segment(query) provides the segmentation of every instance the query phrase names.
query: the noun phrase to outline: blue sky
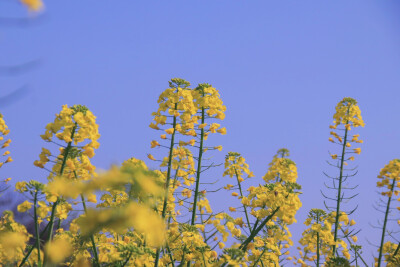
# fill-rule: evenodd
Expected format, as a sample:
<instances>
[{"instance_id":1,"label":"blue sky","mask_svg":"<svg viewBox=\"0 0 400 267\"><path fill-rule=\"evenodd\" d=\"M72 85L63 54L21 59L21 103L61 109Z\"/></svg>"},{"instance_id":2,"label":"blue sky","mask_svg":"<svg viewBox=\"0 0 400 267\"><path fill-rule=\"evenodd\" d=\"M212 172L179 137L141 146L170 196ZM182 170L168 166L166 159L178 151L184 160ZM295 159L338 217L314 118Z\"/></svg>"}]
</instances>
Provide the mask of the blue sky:
<instances>
[{"instance_id":1,"label":"blue sky","mask_svg":"<svg viewBox=\"0 0 400 267\"><path fill-rule=\"evenodd\" d=\"M291 158L297 163L300 183L303 187L303 206L298 215L298 224L292 228L295 241L299 239L303 223L310 208L323 207L320 191L325 180L322 171L332 171L325 162L335 147L328 142L329 128L336 103L346 96L355 98L359 103L366 126L357 130L364 141L362 154L356 157L359 173L349 184L359 184L359 196L344 207L360 206L354 217L362 230L358 241L364 246L364 254L370 261L375 250L366 240L377 244L380 234L368 225L382 216L371 207L378 197L375 186L379 170L392 159L399 158L400 42L400 3L395 1L234 1L88 1L45 1L46 9L43 15L22 26L0 24L0 66L11 65L39 59L41 65L20 75L0 76L1 97L24 85L29 88L27 94L16 102L0 108L11 131L10 135L13 141L10 147L14 162L3 168L1 175L19 180L34 179L44 180L46 173L32 165L45 144L39 136L63 104L83 104L88 106L98 118L101 136L101 145L93 161L98 168L107 168L113 163L119 163L130 157L145 159L150 150L150 141L158 137L158 133L148 127L151 121L151 112L156 111L158 95L168 86L168 79L182 77L194 84L207 82L220 90L221 97L227 107L226 118L223 123L229 133L225 136L210 137L209 144L222 145L225 149L214 157L216 162L222 162L226 152L237 151L243 155L256 175L254 183L258 184L274 154L281 146L291 150ZM28 13L15 1L0 1L0 17L36 17ZM220 178L223 169L211 171L209 176ZM221 209L227 205L219 201L214 207ZM215 201L223 199L224 195L211 196Z\"/></svg>"}]
</instances>

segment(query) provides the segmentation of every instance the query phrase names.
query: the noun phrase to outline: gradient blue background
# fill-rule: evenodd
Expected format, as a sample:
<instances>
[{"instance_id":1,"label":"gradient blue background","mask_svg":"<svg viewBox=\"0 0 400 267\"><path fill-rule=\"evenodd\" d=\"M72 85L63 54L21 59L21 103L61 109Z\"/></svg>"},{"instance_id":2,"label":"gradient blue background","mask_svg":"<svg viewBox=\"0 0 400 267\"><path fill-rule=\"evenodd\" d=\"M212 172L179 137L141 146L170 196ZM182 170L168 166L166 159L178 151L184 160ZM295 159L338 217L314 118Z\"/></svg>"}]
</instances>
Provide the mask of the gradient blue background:
<instances>
[{"instance_id":1,"label":"gradient blue background","mask_svg":"<svg viewBox=\"0 0 400 267\"><path fill-rule=\"evenodd\" d=\"M303 186L302 207L297 216L298 223L291 228L296 242L304 228L302 223L310 209L323 207L320 191L327 180L321 172L336 173L325 162L329 157L328 151L337 152L328 140L335 105L344 97L352 97L358 100L366 126L358 131L364 141L361 155L355 158L360 171L349 185L359 184L359 197L343 206L349 208L360 205L353 217L362 231L359 235L359 244L363 244L365 257L370 263L377 250L367 241L377 244L381 232L370 227L383 216L372 208L373 203L378 197L375 187L379 170L392 159L399 157L400 47L400 2L359 0L349 1L106 1L86 0L82 1L45 1L46 9L43 15L22 26L0 24L0 62L3 67L38 59L42 63L35 68L19 75L0 75L1 97L24 85L28 86L28 93L11 104L0 108L11 131L10 136L13 141L10 148L14 162L0 169L2 178L13 177L14 181L32 179L45 180L46 173L31 164L37 159L42 146L49 146L38 137L63 104L86 104L98 118L101 133L100 146L93 161L98 168L106 169L113 163L118 164L132 156L143 159L151 152L150 141L158 137L159 133L149 128L152 112L157 110L157 97L168 85L168 80L175 77L184 78L194 84L208 82L218 89L227 108L226 118L222 124L229 130L227 136L210 136L208 144L224 146L223 151L215 154L214 162L222 162L227 151L241 152L256 175L253 184L260 184L272 157L279 148L286 147L291 151L291 158L297 163L299 175L298 182ZM0 17L33 17L15 1L0 1ZM222 194L211 196L216 210L227 208L230 200ZM223 172L222 168L211 172L203 179L219 178ZM157 164L147 161L150 167L157 168ZM223 178L221 184L226 184L229 178Z\"/></svg>"}]
</instances>

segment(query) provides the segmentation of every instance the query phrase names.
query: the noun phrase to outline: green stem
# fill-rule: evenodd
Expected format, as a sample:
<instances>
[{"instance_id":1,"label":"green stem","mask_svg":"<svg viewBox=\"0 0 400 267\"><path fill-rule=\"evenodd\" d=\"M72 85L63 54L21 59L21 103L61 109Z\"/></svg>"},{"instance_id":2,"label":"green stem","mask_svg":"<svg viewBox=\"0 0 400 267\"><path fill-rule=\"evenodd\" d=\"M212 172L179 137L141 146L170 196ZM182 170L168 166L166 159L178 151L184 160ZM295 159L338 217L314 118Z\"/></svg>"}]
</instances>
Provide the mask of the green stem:
<instances>
[{"instance_id":1,"label":"green stem","mask_svg":"<svg viewBox=\"0 0 400 267\"><path fill-rule=\"evenodd\" d=\"M237 180L240 193L241 199L243 198L243 195L240 181L239 180L238 174L236 168L235 169L235 173ZM250 223L246 207L243 203L244 213L245 211L246 220L249 228L250 230Z\"/></svg>"},{"instance_id":2,"label":"green stem","mask_svg":"<svg viewBox=\"0 0 400 267\"><path fill-rule=\"evenodd\" d=\"M250 235L241 245L239 248L240 248L244 251L245 251L247 246L254 238L262 229L266 224L269 220L271 220L275 213L279 211L280 207L278 207L265 219L264 220Z\"/></svg>"},{"instance_id":3,"label":"green stem","mask_svg":"<svg viewBox=\"0 0 400 267\"><path fill-rule=\"evenodd\" d=\"M207 267L206 261L205 260L204 253L202 250L202 256L204 267Z\"/></svg>"},{"instance_id":4,"label":"green stem","mask_svg":"<svg viewBox=\"0 0 400 267\"><path fill-rule=\"evenodd\" d=\"M336 249L337 233L339 221L340 212L341 194L342 184L343 174L343 170L344 162L345 152L347 141L347 137L348 131L346 127L345 131L344 142L342 148L341 160L340 165L339 185L337 199L336 216L335 220L335 224L334 239L335 245L333 245L333 255L335 255ZM348 122L347 120L346 125Z\"/></svg>"},{"instance_id":5,"label":"green stem","mask_svg":"<svg viewBox=\"0 0 400 267\"><path fill-rule=\"evenodd\" d=\"M132 253L131 251L128 257L124 263L123 263L122 267L126 266L126 265L129 261L132 255Z\"/></svg>"},{"instance_id":6,"label":"green stem","mask_svg":"<svg viewBox=\"0 0 400 267\"><path fill-rule=\"evenodd\" d=\"M365 267L369 267L368 266L365 261L362 257L360 253L356 250L355 249L355 253L357 253L358 257L361 259L365 266ZM349 243L351 245L352 242L351 242L349 238L345 235L346 239ZM345 234L342 228L341 230L343 234Z\"/></svg>"},{"instance_id":7,"label":"green stem","mask_svg":"<svg viewBox=\"0 0 400 267\"><path fill-rule=\"evenodd\" d=\"M203 152L204 131L204 128L201 129L200 145L199 152L197 169L196 178L196 185L195 190L194 201L192 209L192 212L191 225L194 225L195 223L196 212L198 196L200 180L201 168L201 164ZM202 109L202 113L201 124L204 124L204 119L205 121L204 114L205 116L205 111L204 106ZM203 92L203 96L204 98L204 94Z\"/></svg>"},{"instance_id":8,"label":"green stem","mask_svg":"<svg viewBox=\"0 0 400 267\"><path fill-rule=\"evenodd\" d=\"M258 262L260 261L263 255L267 249L266 250L265 246L263 251L257 259L252 266L252 267L256 267Z\"/></svg>"},{"instance_id":9,"label":"green stem","mask_svg":"<svg viewBox=\"0 0 400 267\"><path fill-rule=\"evenodd\" d=\"M394 257L397 255L397 254L400 248L400 242L399 242L395 251L393 255L391 256Z\"/></svg>"},{"instance_id":10,"label":"green stem","mask_svg":"<svg viewBox=\"0 0 400 267\"><path fill-rule=\"evenodd\" d=\"M36 246L31 246L29 250L27 252L25 256L19 265L19 267L23 266L23 265L29 257L31 253L35 247ZM45 228L41 231L40 236L40 237L44 237L43 236L47 231L49 224L47 224Z\"/></svg>"},{"instance_id":11,"label":"green stem","mask_svg":"<svg viewBox=\"0 0 400 267\"><path fill-rule=\"evenodd\" d=\"M92 248L95 259L95 266L100 266L99 263L98 255L96 246L93 234L91 234L90 237L92 245ZM83 194L81 194L81 198L84 210L87 215L87 209L85 201Z\"/></svg>"},{"instance_id":12,"label":"green stem","mask_svg":"<svg viewBox=\"0 0 400 267\"><path fill-rule=\"evenodd\" d=\"M49 224L50 224L48 242L51 241L52 237L54 223L54 219L56 207L59 202L58 198L57 200L54 204L52 210L52 212ZM70 149L72 148L72 141L68 143L66 148L64 152L63 160L60 171L59 176L62 176L66 165L66 163ZM77 126L77 123L75 123L75 125L72 129L70 138L73 140Z\"/></svg>"},{"instance_id":13,"label":"green stem","mask_svg":"<svg viewBox=\"0 0 400 267\"><path fill-rule=\"evenodd\" d=\"M60 201L59 197L54 203L52 209L51 215L49 223L49 234L47 242L49 242L52 240L53 228L54 224L54 220L56 209L57 206ZM63 159L60 170L59 176L62 176L65 168L69 152L71 150L72 146L72 141L70 142L68 142L67 147L66 147L64 152ZM72 129L70 139L73 140L77 126L77 124L76 122L74 126ZM46 256L44 259L44 266L46 263Z\"/></svg>"},{"instance_id":14,"label":"green stem","mask_svg":"<svg viewBox=\"0 0 400 267\"><path fill-rule=\"evenodd\" d=\"M385 215L384 222L382 231L381 242L379 252L378 263L378 267L382 266L381 265L382 253L384 241L385 234L387 222L388 214L389 216L390 204L395 185L396 179L393 179L393 182L391 188L391 194L388 200Z\"/></svg>"},{"instance_id":15,"label":"green stem","mask_svg":"<svg viewBox=\"0 0 400 267\"><path fill-rule=\"evenodd\" d=\"M40 248L40 244L39 229L39 228L37 212L37 199L38 191L36 190L34 197L34 212L35 230L36 246L38 253L38 267L41 267Z\"/></svg>"},{"instance_id":16,"label":"green stem","mask_svg":"<svg viewBox=\"0 0 400 267\"><path fill-rule=\"evenodd\" d=\"M174 114L173 121L173 132L171 138L168 163L167 175L166 180L165 189L165 193L163 205L162 214L162 218L165 218L165 216L167 205L169 192L169 188L170 178L172 166L172 160L174 144L176 129L177 119L175 115ZM157 267L159 262L160 250L160 248L157 248L155 261L155 265L153 266ZM175 103L174 110L177 110L177 103Z\"/></svg>"},{"instance_id":17,"label":"green stem","mask_svg":"<svg viewBox=\"0 0 400 267\"><path fill-rule=\"evenodd\" d=\"M239 249L240 249L245 252L247 246L262 229L266 224L268 221L272 219L272 218L275 214L280 208L281 207L277 207L273 212L272 214L271 214L266 218L262 222L250 235L240 246ZM221 266L223 267L227 265L227 263L225 263Z\"/></svg>"}]
</instances>

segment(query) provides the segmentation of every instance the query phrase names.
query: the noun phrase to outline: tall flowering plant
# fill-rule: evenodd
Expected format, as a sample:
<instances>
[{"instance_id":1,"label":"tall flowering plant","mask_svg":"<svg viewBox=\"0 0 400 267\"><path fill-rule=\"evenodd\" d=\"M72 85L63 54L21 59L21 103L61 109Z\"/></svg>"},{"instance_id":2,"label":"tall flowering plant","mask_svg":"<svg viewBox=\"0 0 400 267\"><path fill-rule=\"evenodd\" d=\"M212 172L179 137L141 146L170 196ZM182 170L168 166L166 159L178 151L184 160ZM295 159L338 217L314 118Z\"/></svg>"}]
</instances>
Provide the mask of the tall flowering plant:
<instances>
[{"instance_id":1,"label":"tall flowering plant","mask_svg":"<svg viewBox=\"0 0 400 267\"><path fill-rule=\"evenodd\" d=\"M337 104L333 123L330 127L331 129L329 141L339 146L340 147L339 154L331 154L331 157L334 163L328 163L339 171L337 176L333 176L325 175L332 180L333 187L327 186L329 190L335 191L336 195L335 197L328 197L323 192L323 196L330 200L334 200L334 206L329 206L324 202L328 211L334 212L335 219L333 225L334 241L339 242L339 230L344 231L339 224L341 217L353 213L356 209L346 212L342 211L342 201L354 198L356 195L349 196L344 194L344 190L353 189L344 185L348 178L355 176L356 174L355 168L350 169L345 167L356 158L354 156L361 153L361 148L353 146L364 142L359 139L359 134L350 135L351 129L366 125L365 124L362 118L360 109L357 104L357 101L352 98L346 97ZM332 255L336 255L337 244L335 243L332 250ZM342 237L347 238L351 235L355 235L355 232L348 232ZM346 252L346 258L350 258L348 253Z\"/></svg>"},{"instance_id":2,"label":"tall flowering plant","mask_svg":"<svg viewBox=\"0 0 400 267\"><path fill-rule=\"evenodd\" d=\"M397 266L400 262L400 258L398 253L400 247L400 243L396 244L389 241L385 243L384 240L388 233L387 228L389 217L393 204L392 200L398 196L400 191L400 159L394 159L387 164L380 172L378 176L379 181L377 183L377 187L382 190L381 195L386 198L386 204L382 206L385 207L384 214L384 219L382 225L382 231L380 243L378 251L379 251L378 258L375 258L375 266L381 266L383 256L386 266ZM397 207L397 210L400 210L400 207ZM398 197L397 200L400 200ZM384 200L381 201L384 203Z\"/></svg>"}]
</instances>

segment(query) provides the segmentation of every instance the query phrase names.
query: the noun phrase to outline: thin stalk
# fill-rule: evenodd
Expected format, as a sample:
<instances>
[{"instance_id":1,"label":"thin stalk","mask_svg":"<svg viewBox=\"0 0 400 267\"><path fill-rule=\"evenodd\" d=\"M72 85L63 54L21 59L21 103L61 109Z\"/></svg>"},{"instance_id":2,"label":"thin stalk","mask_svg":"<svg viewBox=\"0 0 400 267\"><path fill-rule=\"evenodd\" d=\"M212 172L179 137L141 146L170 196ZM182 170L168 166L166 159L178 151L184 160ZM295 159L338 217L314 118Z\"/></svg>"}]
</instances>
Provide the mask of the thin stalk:
<instances>
[{"instance_id":1,"label":"thin stalk","mask_svg":"<svg viewBox=\"0 0 400 267\"><path fill-rule=\"evenodd\" d=\"M333 255L335 255L336 249L337 233L339 221L340 212L341 194L342 184L343 174L343 170L344 162L345 152L347 141L348 130L349 129L345 128L344 142L342 148L341 160L340 165L339 185L337 199L336 216L335 220L335 224L334 239L335 245L333 245ZM348 122L347 120L346 125Z\"/></svg>"},{"instance_id":2,"label":"thin stalk","mask_svg":"<svg viewBox=\"0 0 400 267\"><path fill-rule=\"evenodd\" d=\"M123 264L122 267L126 266L126 265L129 261L132 255L132 252L131 252L126 260Z\"/></svg>"},{"instance_id":3,"label":"thin stalk","mask_svg":"<svg viewBox=\"0 0 400 267\"><path fill-rule=\"evenodd\" d=\"M243 195L240 181L239 180L238 174L236 168L235 169L235 173L237 180L240 193L241 198L243 198ZM244 213L245 211L246 220L248 224L249 230L250 228L250 223L246 207L243 203Z\"/></svg>"},{"instance_id":4,"label":"thin stalk","mask_svg":"<svg viewBox=\"0 0 400 267\"><path fill-rule=\"evenodd\" d=\"M382 253L384 241L386 228L388 215L389 215L390 205L391 200L395 184L396 180L397 179L393 179L393 182L391 188L391 194L388 200L385 215L384 222L382 231L381 242L379 252L378 263L378 267L382 266L381 265Z\"/></svg>"},{"instance_id":5,"label":"thin stalk","mask_svg":"<svg viewBox=\"0 0 400 267\"><path fill-rule=\"evenodd\" d=\"M200 143L198 159L197 171L196 176L196 184L193 204L192 211L191 225L195 224L196 213L198 197L201 169L201 164L203 152L204 132L204 128L201 129ZM202 116L201 120L201 124L204 124L205 116L204 118L205 112L204 106L203 108L202 106L201 116ZM187 267L190 267L190 260L187 264ZM204 96L204 90L203 92L203 98Z\"/></svg>"},{"instance_id":6,"label":"thin stalk","mask_svg":"<svg viewBox=\"0 0 400 267\"><path fill-rule=\"evenodd\" d=\"M176 116L174 116L173 121L173 132L171 138L170 149L169 154L168 165L166 181L165 190L166 190L164 200L162 213L162 217L165 218L166 209L167 205L169 189L170 178L171 174L172 164L172 160L174 144L175 135L176 131L176 127L177 121ZM177 110L177 102L175 105L175 110Z\"/></svg>"},{"instance_id":7,"label":"thin stalk","mask_svg":"<svg viewBox=\"0 0 400 267\"><path fill-rule=\"evenodd\" d=\"M40 251L40 245L39 228L37 212L37 199L38 191L36 190L34 197L34 214L35 230L36 246L38 253L38 267L40 267L42 266L41 262Z\"/></svg>"},{"instance_id":8,"label":"thin stalk","mask_svg":"<svg viewBox=\"0 0 400 267\"><path fill-rule=\"evenodd\" d=\"M267 249L266 250L265 246L263 251L257 259L252 266L252 267L256 267L258 262L260 261L263 255Z\"/></svg>"},{"instance_id":9,"label":"thin stalk","mask_svg":"<svg viewBox=\"0 0 400 267\"><path fill-rule=\"evenodd\" d=\"M243 251L246 251L246 247L262 229L266 224L268 221L272 219L272 218L275 214L281 208L279 207L275 209L272 214L271 214L266 218L262 222L250 235L240 246L239 248ZM221 266L223 267L227 265L227 263L225 263Z\"/></svg>"},{"instance_id":10,"label":"thin stalk","mask_svg":"<svg viewBox=\"0 0 400 267\"><path fill-rule=\"evenodd\" d=\"M176 129L177 119L175 115L173 118L173 131L170 144L169 153L168 165L166 181L165 188L165 193L163 205L162 214L162 218L165 218L166 209L167 205L169 190L170 177L171 173L172 166L172 160L174 144ZM159 247L156 252L155 265L153 266L157 267L159 262L160 251ZM177 110L177 103L175 103L174 110Z\"/></svg>"},{"instance_id":11,"label":"thin stalk","mask_svg":"<svg viewBox=\"0 0 400 267\"><path fill-rule=\"evenodd\" d=\"M59 202L59 200L57 200L53 205L52 212L49 224L50 224L48 242L51 241L52 237L53 228L54 224L54 219L56 207ZM63 161L61 166L60 173L59 175L62 176L66 165L66 163L70 149L72 148L72 142L73 141L69 142L64 152ZM71 137L70 135L71 140L73 140L77 126L77 123L74 124L76 125L72 128Z\"/></svg>"},{"instance_id":12,"label":"thin stalk","mask_svg":"<svg viewBox=\"0 0 400 267\"><path fill-rule=\"evenodd\" d=\"M22 267L23 265L29 257L31 253L35 247L36 246L31 246L29 250L27 252L25 256L19 265L19 267ZM49 224L47 224L45 228L41 231L40 236L40 237L44 237L43 236L47 231Z\"/></svg>"},{"instance_id":13,"label":"thin stalk","mask_svg":"<svg viewBox=\"0 0 400 267\"><path fill-rule=\"evenodd\" d=\"M91 234L90 237L92 245L92 248L95 260L95 266L100 266L99 263L98 255L96 246L93 234ZM81 198L83 206L85 213L87 213L87 209L85 201L83 194L81 194Z\"/></svg>"},{"instance_id":14,"label":"thin stalk","mask_svg":"<svg viewBox=\"0 0 400 267\"><path fill-rule=\"evenodd\" d=\"M362 261L364 263L365 267L368 267L367 263L365 261L362 257L360 253L356 250L355 251L355 252ZM350 239L346 236L345 236L347 241L351 244L351 243ZM341 230L344 235L344 232L342 228Z\"/></svg>"},{"instance_id":15,"label":"thin stalk","mask_svg":"<svg viewBox=\"0 0 400 267\"><path fill-rule=\"evenodd\" d=\"M61 227L61 221L63 220L59 219L57 225L57 229L60 229Z\"/></svg>"},{"instance_id":16,"label":"thin stalk","mask_svg":"<svg viewBox=\"0 0 400 267\"><path fill-rule=\"evenodd\" d=\"M204 267L207 267L206 260L205 262L204 252L202 252L202 256Z\"/></svg>"},{"instance_id":17,"label":"thin stalk","mask_svg":"<svg viewBox=\"0 0 400 267\"><path fill-rule=\"evenodd\" d=\"M358 261L357 253L355 253L355 260L356 266L358 266L358 262L357 259Z\"/></svg>"},{"instance_id":18,"label":"thin stalk","mask_svg":"<svg viewBox=\"0 0 400 267\"><path fill-rule=\"evenodd\" d=\"M281 207L277 207L273 212L273 213L268 216L250 235L240 246L239 248L240 248L244 251L246 250L246 246L253 240L255 236L259 233L269 220L273 219L272 218L275 214L280 208Z\"/></svg>"},{"instance_id":19,"label":"thin stalk","mask_svg":"<svg viewBox=\"0 0 400 267\"><path fill-rule=\"evenodd\" d=\"M399 242L395 251L392 257L395 257L397 254L400 248L400 242Z\"/></svg>"},{"instance_id":20,"label":"thin stalk","mask_svg":"<svg viewBox=\"0 0 400 267\"><path fill-rule=\"evenodd\" d=\"M50 242L52 240L52 236L54 224L54 220L56 209L57 206L60 201L59 197L54 203L52 209L50 220L48 224L49 224L49 235L47 241L48 242ZM70 149L72 148L72 141L68 143L66 148L65 149L62 162L60 171L59 176L62 176L66 165L66 163ZM77 126L77 124L76 122L74 126L72 129L71 136L70 135L71 140L73 140ZM44 259L44 266L46 263L46 256Z\"/></svg>"},{"instance_id":21,"label":"thin stalk","mask_svg":"<svg viewBox=\"0 0 400 267\"><path fill-rule=\"evenodd\" d=\"M195 223L196 212L198 196L200 180L201 168L201 164L203 152L204 132L204 128L201 129L200 144L199 150L198 161L196 179L196 185L195 190L194 201L192 209L192 212L191 225L194 225ZM204 124L204 120L205 110L203 106L202 109L202 113L201 124ZM203 98L204 96L204 91L203 93Z\"/></svg>"}]
</instances>

